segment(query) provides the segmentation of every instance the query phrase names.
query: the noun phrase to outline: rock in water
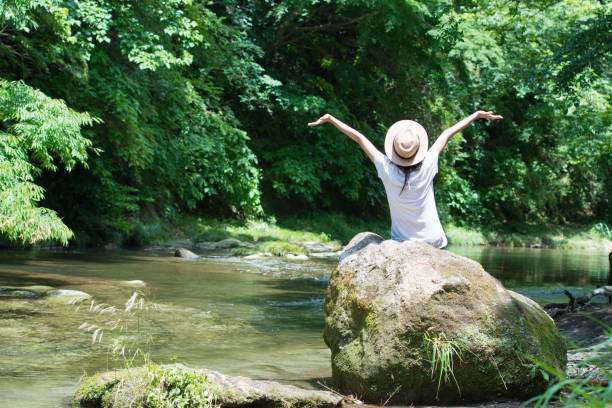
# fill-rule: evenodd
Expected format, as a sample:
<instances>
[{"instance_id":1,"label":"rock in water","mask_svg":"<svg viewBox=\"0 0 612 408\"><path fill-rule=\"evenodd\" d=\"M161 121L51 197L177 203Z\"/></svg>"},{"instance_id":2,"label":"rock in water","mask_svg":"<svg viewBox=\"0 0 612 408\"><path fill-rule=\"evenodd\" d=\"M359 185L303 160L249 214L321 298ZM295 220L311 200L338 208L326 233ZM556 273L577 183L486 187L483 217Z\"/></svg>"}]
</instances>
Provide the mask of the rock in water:
<instances>
[{"instance_id":1,"label":"rock in water","mask_svg":"<svg viewBox=\"0 0 612 408\"><path fill-rule=\"evenodd\" d=\"M291 408L335 408L342 397L327 391L309 390L271 381L254 380L245 377L229 376L212 370L188 368L179 364L174 365L134 367L129 369L105 373L87 378L80 384L73 399L75 406L115 408L124 407L126 402L143 401L150 398L156 400L146 406L174 407L183 402L180 406L213 406L229 408L284 407ZM185 396L197 394L199 389L202 393L198 400L185 400ZM205 404L202 400L208 398L212 399L214 404Z\"/></svg>"},{"instance_id":2,"label":"rock in water","mask_svg":"<svg viewBox=\"0 0 612 408\"><path fill-rule=\"evenodd\" d=\"M14 287L10 286L0 287L0 298L6 297L27 298L37 298L45 295L49 291L55 289L49 286L35 285L30 286Z\"/></svg>"},{"instance_id":3,"label":"rock in water","mask_svg":"<svg viewBox=\"0 0 612 408\"><path fill-rule=\"evenodd\" d=\"M332 373L334 381L341 391L362 397L369 402L382 403L395 391L392 403L409 403L483 401L505 396L518 398L531 396L543 391L548 386L545 376L531 357L564 373L567 359L565 344L552 319L532 300L506 289L476 262L417 241L385 241L373 233L362 233L355 236L341 255L339 264L332 274L326 295L324 340L332 352ZM445 365L440 356L452 356L452 364ZM442 376L438 390L438 378Z\"/></svg>"},{"instance_id":4,"label":"rock in water","mask_svg":"<svg viewBox=\"0 0 612 408\"><path fill-rule=\"evenodd\" d=\"M200 256L184 248L177 248L174 255L176 257L184 258L189 259L195 259L200 258Z\"/></svg>"},{"instance_id":5,"label":"rock in water","mask_svg":"<svg viewBox=\"0 0 612 408\"><path fill-rule=\"evenodd\" d=\"M73 304L91 299L92 296L84 292L76 290L58 289L47 291L43 300L49 303L66 304Z\"/></svg>"}]
</instances>

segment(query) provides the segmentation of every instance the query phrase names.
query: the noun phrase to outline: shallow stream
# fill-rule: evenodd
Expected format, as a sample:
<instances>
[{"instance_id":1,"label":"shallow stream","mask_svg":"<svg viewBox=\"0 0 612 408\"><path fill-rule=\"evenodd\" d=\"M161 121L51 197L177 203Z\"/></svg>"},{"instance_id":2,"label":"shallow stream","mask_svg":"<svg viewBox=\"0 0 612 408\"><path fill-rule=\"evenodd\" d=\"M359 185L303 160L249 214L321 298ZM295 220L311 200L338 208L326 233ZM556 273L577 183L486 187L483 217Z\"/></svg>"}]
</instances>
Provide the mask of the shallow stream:
<instances>
[{"instance_id":1,"label":"shallow stream","mask_svg":"<svg viewBox=\"0 0 612 408\"><path fill-rule=\"evenodd\" d=\"M324 292L335 262L310 260L299 262L270 258L248 261L243 259L211 256L196 260L175 259L168 253L132 251L1 251L0 256L0 286L45 285L88 292L95 301L77 305L50 304L39 299L0 298L0 407L68 407L80 375L125 366L123 358L109 350L124 348L127 358L134 358L133 364L142 363L142 353L155 362L168 363L175 360L190 366L205 367L229 374L293 383L308 387L331 375L328 350L322 340ZM457 248L450 250L478 261L507 287L522 293L542 304L566 301L561 289L567 288L578 294L610 281L607 253L552 250L480 248ZM122 309L135 290L145 293L142 308L138 302L129 314ZM92 343L93 331L79 329L84 323L104 328L102 340ZM117 312L99 313L109 306L117 306ZM143 280L144 286L128 281Z\"/></svg>"}]
</instances>

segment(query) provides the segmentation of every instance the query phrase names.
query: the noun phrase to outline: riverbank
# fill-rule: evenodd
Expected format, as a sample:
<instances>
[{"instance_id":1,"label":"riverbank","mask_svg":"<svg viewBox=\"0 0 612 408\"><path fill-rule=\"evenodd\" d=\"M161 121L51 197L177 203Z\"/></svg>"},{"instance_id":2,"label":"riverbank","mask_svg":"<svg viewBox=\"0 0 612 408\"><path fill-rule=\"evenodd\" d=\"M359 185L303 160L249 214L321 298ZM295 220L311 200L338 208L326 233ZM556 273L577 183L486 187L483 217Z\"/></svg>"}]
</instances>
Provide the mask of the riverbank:
<instances>
[{"instance_id":1,"label":"riverbank","mask_svg":"<svg viewBox=\"0 0 612 408\"><path fill-rule=\"evenodd\" d=\"M306 254L310 251L301 244L321 244L337 247L344 245L359 232L368 231L374 232L388 239L390 220L360 218L330 213L316 213L303 216L279 217L270 216L259 220L243 220L199 217L192 215L182 215L173 219L151 218L135 218L124 221L125 229L121 231L106 232L96 237L79 232L77 226L71 226L75 231L75 238L69 242L71 247L82 247L131 248L151 246L166 247L197 247L197 243L212 243L230 239L245 243L221 249L233 249L234 255L247 255L260 252L281 256L289 254ZM442 222L451 246L486 246L524 248L555 248L573 250L590 250L606 252L612 252L612 233L610 227L603 223L584 225L579 224L563 225L513 225L502 228L468 227ZM0 239L0 247L23 248L21 244ZM33 247L61 246L56 242L45 242Z\"/></svg>"},{"instance_id":2,"label":"riverbank","mask_svg":"<svg viewBox=\"0 0 612 408\"><path fill-rule=\"evenodd\" d=\"M386 238L389 238L389 222L385 220L369 220L348 217L341 214L329 214L322 213L304 217L276 218L272 217L264 221L245 221L185 217L180 224L164 227L169 232L168 239L160 243L168 244L183 239L190 239L196 242L219 241L230 238L257 244L265 241L290 243L313 242L332 245L344 245L359 232L368 231L374 232ZM592 250L608 252L612 251L612 238L604 235L606 231L593 225L572 225L562 226L546 225L536 226L530 225L514 226L505 230L492 230L461 227L454 224L446 224L445 229L450 245L457 246L482 246L571 249L576 250ZM290 252L303 253L298 248L287 246L276 251L280 256Z\"/></svg>"}]
</instances>

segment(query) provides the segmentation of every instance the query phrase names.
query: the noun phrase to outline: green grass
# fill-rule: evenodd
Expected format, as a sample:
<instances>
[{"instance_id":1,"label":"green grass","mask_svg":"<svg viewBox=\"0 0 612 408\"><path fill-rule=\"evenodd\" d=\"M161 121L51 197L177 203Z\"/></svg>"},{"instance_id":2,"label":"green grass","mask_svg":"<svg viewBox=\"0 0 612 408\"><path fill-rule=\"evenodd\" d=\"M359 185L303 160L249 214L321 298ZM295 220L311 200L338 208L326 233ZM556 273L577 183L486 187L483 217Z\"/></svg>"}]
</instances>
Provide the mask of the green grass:
<instances>
[{"instance_id":1,"label":"green grass","mask_svg":"<svg viewBox=\"0 0 612 408\"><path fill-rule=\"evenodd\" d=\"M426 348L426 353L431 366L431 375L433 379L437 375L437 382L436 399L443 379L446 384L452 379L454 381L460 396L461 394L460 387L454 374L454 363L455 357L462 361L462 351L461 344L456 341L447 340L443 332L437 337L432 337L427 331L424 335L424 340Z\"/></svg>"},{"instance_id":2,"label":"green grass","mask_svg":"<svg viewBox=\"0 0 612 408\"><path fill-rule=\"evenodd\" d=\"M252 242L268 241L297 242L311 241L327 243L334 242L345 244L359 232L368 231L374 232L388 240L390 231L390 225L388 220L351 217L342 214L318 213L304 217L282 217L276 220L272 217L266 221L239 222L235 220L226 220L197 218L183 224L189 225L184 229L188 236L197 241L218 241L230 237ZM605 234L609 229L606 224L557 226L551 225L512 225L499 229L463 227L447 222L444 228L451 245L466 246L480 246L489 245L509 247L537 247L571 249L592 249L612 252L612 241Z\"/></svg>"},{"instance_id":3,"label":"green grass","mask_svg":"<svg viewBox=\"0 0 612 408\"><path fill-rule=\"evenodd\" d=\"M607 339L587 353L588 357L579 363L580 367L589 368L587 376L579 376L575 378L568 378L566 375L540 362L535 361L542 369L549 373L554 380L548 389L543 393L523 403L521 407L555 407L570 408L579 407L606 408L612 406L612 370L609 365L612 358L612 328L606 327ZM609 380L607 385L602 384L601 380ZM598 368L598 372L592 370L593 365Z\"/></svg>"},{"instance_id":4,"label":"green grass","mask_svg":"<svg viewBox=\"0 0 612 408\"><path fill-rule=\"evenodd\" d=\"M467 246L480 246L489 245L486 237L483 233L476 230L466 228L457 226L453 224L448 224L450 225L445 226L445 232L450 245Z\"/></svg>"},{"instance_id":5,"label":"green grass","mask_svg":"<svg viewBox=\"0 0 612 408\"><path fill-rule=\"evenodd\" d=\"M252 248L237 247L231 250L231 254L235 256L244 256L256 253L268 253L277 256L285 256L289 254L298 255L303 254L307 254L308 252L305 248L293 243L281 241L265 241Z\"/></svg>"},{"instance_id":6,"label":"green grass","mask_svg":"<svg viewBox=\"0 0 612 408\"><path fill-rule=\"evenodd\" d=\"M177 240L188 239L196 242L209 241L220 241L227 238L232 238L257 244L267 241L298 243L306 241L347 244L356 234L366 231L374 232L388 240L390 232L390 220L386 219L350 216L339 213L318 213L296 216L269 216L262 220L244 220L209 218L184 215L173 221L156 219L144 221L132 220L124 233L108 237L108 241L124 246L161 245L173 245ZM602 221L587 225L572 225L560 226L544 224L509 224L499 228L493 228L487 225L466 227L443 221L443 226L451 245L464 246L540 247L570 249L592 249L604 251L612 251L612 227ZM236 249L236 253L240 255L254 252L246 249ZM292 253L278 249L272 252Z\"/></svg>"},{"instance_id":7,"label":"green grass","mask_svg":"<svg viewBox=\"0 0 612 408\"><path fill-rule=\"evenodd\" d=\"M327 243L332 241L329 235L322 231L316 231L299 228L289 228L281 226L272 218L265 221L261 220L240 222L235 220L211 219L207 218L197 218L193 219L188 219L183 222L185 226L184 231L188 236L197 241L219 241L228 238L235 238L244 241L256 242L265 241L300 242L310 241Z\"/></svg>"},{"instance_id":8,"label":"green grass","mask_svg":"<svg viewBox=\"0 0 612 408\"><path fill-rule=\"evenodd\" d=\"M306 254L307 252L304 248L294 244L286 242L278 241L268 241L263 243L258 246L258 252L270 253L276 256L284 256L290 254L298 255L299 254Z\"/></svg>"},{"instance_id":9,"label":"green grass","mask_svg":"<svg viewBox=\"0 0 612 408\"><path fill-rule=\"evenodd\" d=\"M591 225L570 225L566 226L546 225L532 225L526 224L512 225L503 230L485 230L483 233L487 242L491 244L498 244L509 247L542 247L568 249L591 249L607 251L612 251L612 240L605 235L606 230L602 228L603 223L598 223Z\"/></svg>"},{"instance_id":10,"label":"green grass","mask_svg":"<svg viewBox=\"0 0 612 408\"><path fill-rule=\"evenodd\" d=\"M337 213L319 213L308 216L294 217L283 217L278 219L278 225L284 228L296 229L310 232L314 234L325 234L330 240L334 240L346 245L355 235L361 232L368 231L376 233L380 235L385 239L389 239L390 231L390 222L387 220L371 219L358 217L352 217Z\"/></svg>"}]
</instances>

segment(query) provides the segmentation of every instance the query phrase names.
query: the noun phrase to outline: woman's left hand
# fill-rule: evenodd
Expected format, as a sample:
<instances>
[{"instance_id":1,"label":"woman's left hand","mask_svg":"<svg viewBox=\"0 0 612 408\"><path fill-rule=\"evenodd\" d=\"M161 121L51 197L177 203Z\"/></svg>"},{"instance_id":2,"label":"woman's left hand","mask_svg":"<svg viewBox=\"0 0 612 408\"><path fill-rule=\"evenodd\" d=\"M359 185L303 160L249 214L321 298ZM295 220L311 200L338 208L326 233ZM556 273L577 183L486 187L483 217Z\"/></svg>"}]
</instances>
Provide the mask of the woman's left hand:
<instances>
[{"instance_id":1,"label":"woman's left hand","mask_svg":"<svg viewBox=\"0 0 612 408\"><path fill-rule=\"evenodd\" d=\"M317 126L326 122L328 122L330 121L332 116L330 114L326 114L322 116L317 120L318 121L308 123L308 126Z\"/></svg>"}]
</instances>

